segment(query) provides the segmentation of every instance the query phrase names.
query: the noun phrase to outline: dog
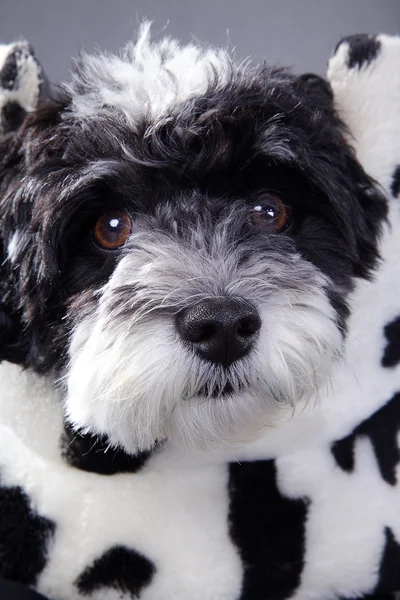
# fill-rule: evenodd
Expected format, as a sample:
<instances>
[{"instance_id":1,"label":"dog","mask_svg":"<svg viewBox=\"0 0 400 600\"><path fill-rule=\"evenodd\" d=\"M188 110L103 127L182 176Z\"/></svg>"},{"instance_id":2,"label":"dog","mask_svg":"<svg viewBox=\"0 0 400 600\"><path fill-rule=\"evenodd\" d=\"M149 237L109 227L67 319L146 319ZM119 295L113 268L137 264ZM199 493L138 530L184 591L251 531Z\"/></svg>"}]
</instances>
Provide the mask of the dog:
<instances>
[{"instance_id":1,"label":"dog","mask_svg":"<svg viewBox=\"0 0 400 600\"><path fill-rule=\"evenodd\" d=\"M85 456L100 463L114 450L131 469L171 447L176 451L225 452L259 439L297 410L315 404L331 383L332 375L343 360L352 308L349 299L358 282L372 280L380 263L379 243L388 213L387 195L360 164L349 141L349 134L335 107L329 83L315 75L295 75L286 69L235 62L230 52L191 45L183 47L171 39L151 44L148 25L144 25L135 44L129 44L120 56L81 54L71 79L54 98L27 115L17 133L4 136L0 143L0 254L0 360L18 365L47 383L61 401L67 436L64 458L71 465L105 475L118 471L86 465ZM108 554L75 579L81 595L94 592L100 583L91 580L93 570L100 579L128 559L117 544L111 559ZM138 583L128 583L137 567L145 587L155 571L153 564L135 555L128 579L119 584L119 593L139 594ZM283 499L272 485L264 491L281 515L286 502L305 521L306 502ZM264 599L269 585L264 574L254 583L246 584L241 599ZM207 587L178 593L177 598L234 598L233 591L207 592ZM254 537L242 557L245 564L261 561L265 549L253 556ZM246 533L233 527L232 539L246 543ZM277 561L297 570L300 563L285 556ZM56 526L48 519L42 527L50 538ZM52 596L55 584L42 584L39 590ZM240 501L231 505L232 518L239 516ZM257 468L251 486L263 480ZM291 533L300 539L304 533L293 526ZM273 589L271 598L288 597ZM238 476L235 485L251 485Z\"/></svg>"},{"instance_id":2,"label":"dog","mask_svg":"<svg viewBox=\"0 0 400 600\"><path fill-rule=\"evenodd\" d=\"M2 358L51 375L63 394L67 419L75 429L107 436L111 444L132 453L149 450L167 439L204 446L245 440L271 419L276 405L293 406L302 399L315 397L340 356L349 310L346 299L357 277L369 278L378 259L377 240L386 211L385 201L370 177L362 169L345 139L327 84L315 76L295 76L284 70L234 64L228 53L178 46L169 40L153 48L146 46L146 28L135 46L128 46L121 59L82 55L70 84L58 100L29 117L16 138L4 149L1 224L3 263L1 270L3 330Z\"/></svg>"}]
</instances>

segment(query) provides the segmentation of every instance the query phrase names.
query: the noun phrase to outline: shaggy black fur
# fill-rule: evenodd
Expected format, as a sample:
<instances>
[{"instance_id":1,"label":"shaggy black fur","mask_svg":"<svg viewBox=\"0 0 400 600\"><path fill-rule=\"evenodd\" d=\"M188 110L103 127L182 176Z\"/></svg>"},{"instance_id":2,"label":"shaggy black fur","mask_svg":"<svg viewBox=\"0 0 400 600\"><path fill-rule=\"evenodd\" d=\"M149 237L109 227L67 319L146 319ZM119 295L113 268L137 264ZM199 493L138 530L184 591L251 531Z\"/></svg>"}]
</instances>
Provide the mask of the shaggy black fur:
<instances>
[{"instance_id":1,"label":"shaggy black fur","mask_svg":"<svg viewBox=\"0 0 400 600\"><path fill-rule=\"evenodd\" d=\"M137 473L144 465L153 452L149 451L141 452L134 456L126 454L122 449L110 448L106 437L93 436L89 434L79 433L75 431L67 424L61 441L62 453L64 459L72 466L81 470L97 473L103 475L113 475L119 473Z\"/></svg>"},{"instance_id":2,"label":"shaggy black fur","mask_svg":"<svg viewBox=\"0 0 400 600\"><path fill-rule=\"evenodd\" d=\"M109 278L122 252L101 251L92 241L91 233L96 216L110 206L124 209L136 216L143 226L153 225L157 208L169 203L169 216L183 228L189 215L180 210L181 199L197 197L197 202L192 207L192 218L205 204L212 205L215 220L234 201L251 208L263 190L275 190L292 207L294 222L290 232L270 236L269 245L280 247L279 237L286 236L288 252L299 252L332 279L338 292L331 292L331 300L338 313L338 320L344 328L347 312L345 298L356 277L369 277L378 257L377 240L386 211L386 202L359 164L343 137L343 127L333 109L331 92L327 83L315 76L294 77L286 71L261 67L258 72L236 77L222 89L211 81L208 93L174 108L169 119L155 125L144 120L134 130L110 108L98 116L91 127L84 129L73 113L67 96L30 116L15 137L6 137L0 144L0 250L0 359L9 359L43 372L60 367L65 360L66 339L75 321L80 319L93 299L90 294ZM14 263L6 258L12 240ZM245 218L242 230L249 231L250 223ZM251 232L253 239L266 235L262 232ZM255 251L263 245L255 241Z\"/></svg>"}]
</instances>

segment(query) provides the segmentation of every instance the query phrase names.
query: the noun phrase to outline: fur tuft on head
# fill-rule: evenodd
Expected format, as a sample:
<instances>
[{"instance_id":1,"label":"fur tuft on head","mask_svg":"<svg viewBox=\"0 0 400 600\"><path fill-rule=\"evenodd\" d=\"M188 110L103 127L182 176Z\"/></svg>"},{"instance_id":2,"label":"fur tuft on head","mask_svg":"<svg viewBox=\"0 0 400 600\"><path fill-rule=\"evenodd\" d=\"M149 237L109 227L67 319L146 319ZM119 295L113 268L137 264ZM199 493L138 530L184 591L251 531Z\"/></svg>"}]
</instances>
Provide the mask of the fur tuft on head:
<instances>
[{"instance_id":1,"label":"fur tuft on head","mask_svg":"<svg viewBox=\"0 0 400 600\"><path fill-rule=\"evenodd\" d=\"M72 101L72 113L82 120L90 120L97 117L99 113L117 109L130 125L135 127L140 119L154 120L163 116L167 116L170 110L191 98L204 96L212 83L216 90L227 85L239 71L229 53L222 49L207 48L194 45L181 46L177 41L167 37L156 43L151 40L151 22L144 22L140 28L136 42L130 42L121 51L119 55L82 53L77 60L71 82L64 86Z\"/></svg>"}]
</instances>

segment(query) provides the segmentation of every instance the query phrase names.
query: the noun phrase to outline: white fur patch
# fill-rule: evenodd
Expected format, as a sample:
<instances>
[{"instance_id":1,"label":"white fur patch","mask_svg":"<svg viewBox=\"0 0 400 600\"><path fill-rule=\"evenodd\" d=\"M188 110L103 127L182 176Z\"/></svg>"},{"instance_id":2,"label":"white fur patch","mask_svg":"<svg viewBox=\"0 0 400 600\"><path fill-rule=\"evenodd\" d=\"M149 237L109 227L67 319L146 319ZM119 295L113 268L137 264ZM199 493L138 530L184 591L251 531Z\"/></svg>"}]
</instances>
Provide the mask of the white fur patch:
<instances>
[{"instance_id":1,"label":"white fur patch","mask_svg":"<svg viewBox=\"0 0 400 600\"><path fill-rule=\"evenodd\" d=\"M92 55L83 53L79 62L79 73L73 73L72 82L64 86L72 98L72 114L80 119L96 118L101 111L121 112L132 127L143 117L151 119L166 115L176 105L198 95L203 95L214 80L218 80L218 87L222 87L230 80L232 72L237 70L229 53L223 49L203 48L191 44L181 47L176 40L165 38L157 43L150 41L150 23L143 23L137 41L129 43L119 55L109 54Z\"/></svg>"}]
</instances>

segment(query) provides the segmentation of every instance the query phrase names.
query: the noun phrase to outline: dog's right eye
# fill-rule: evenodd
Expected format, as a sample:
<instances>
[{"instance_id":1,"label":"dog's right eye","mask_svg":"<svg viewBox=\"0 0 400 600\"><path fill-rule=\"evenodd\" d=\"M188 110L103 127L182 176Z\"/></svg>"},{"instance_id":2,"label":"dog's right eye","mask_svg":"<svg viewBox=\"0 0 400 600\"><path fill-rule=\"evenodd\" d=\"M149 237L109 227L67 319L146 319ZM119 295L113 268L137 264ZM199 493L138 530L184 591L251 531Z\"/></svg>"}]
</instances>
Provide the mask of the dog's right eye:
<instances>
[{"instance_id":1,"label":"dog's right eye","mask_svg":"<svg viewBox=\"0 0 400 600\"><path fill-rule=\"evenodd\" d=\"M258 199L257 204L253 206L250 212L250 216L252 224L259 229L268 230L274 233L281 233L289 228L291 220L291 210L289 206L286 206L280 196L275 193L268 192L261 195Z\"/></svg>"},{"instance_id":2,"label":"dog's right eye","mask_svg":"<svg viewBox=\"0 0 400 600\"><path fill-rule=\"evenodd\" d=\"M120 248L128 239L132 231L132 219L127 213L121 210L109 210L96 219L93 233L93 237L96 244L103 249L113 250Z\"/></svg>"}]
</instances>

